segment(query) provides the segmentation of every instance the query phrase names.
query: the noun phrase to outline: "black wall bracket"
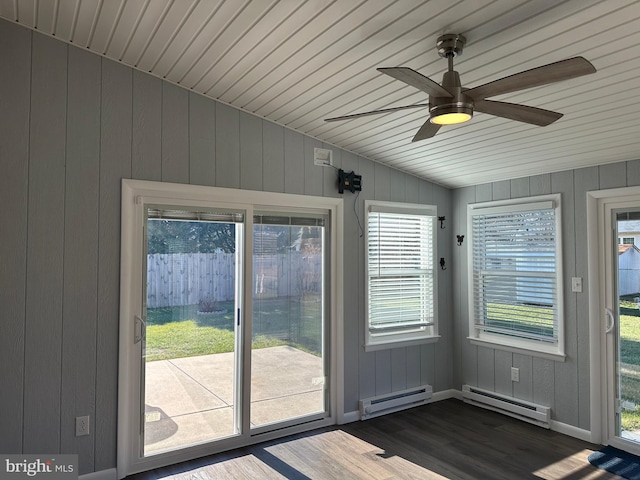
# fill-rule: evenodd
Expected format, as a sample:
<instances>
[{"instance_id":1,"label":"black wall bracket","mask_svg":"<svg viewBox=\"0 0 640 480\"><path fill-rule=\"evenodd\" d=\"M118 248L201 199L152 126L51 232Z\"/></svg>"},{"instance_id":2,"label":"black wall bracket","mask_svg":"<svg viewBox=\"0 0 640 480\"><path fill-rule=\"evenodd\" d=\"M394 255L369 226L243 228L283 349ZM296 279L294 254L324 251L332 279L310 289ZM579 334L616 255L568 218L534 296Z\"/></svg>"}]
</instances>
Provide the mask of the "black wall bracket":
<instances>
[{"instance_id":1,"label":"black wall bracket","mask_svg":"<svg viewBox=\"0 0 640 480\"><path fill-rule=\"evenodd\" d=\"M343 194L345 190L347 190L353 193L357 191L361 191L361 175L356 175L353 171L349 172L346 172L339 168L338 173L338 183L339 181L338 189L339 193Z\"/></svg>"}]
</instances>

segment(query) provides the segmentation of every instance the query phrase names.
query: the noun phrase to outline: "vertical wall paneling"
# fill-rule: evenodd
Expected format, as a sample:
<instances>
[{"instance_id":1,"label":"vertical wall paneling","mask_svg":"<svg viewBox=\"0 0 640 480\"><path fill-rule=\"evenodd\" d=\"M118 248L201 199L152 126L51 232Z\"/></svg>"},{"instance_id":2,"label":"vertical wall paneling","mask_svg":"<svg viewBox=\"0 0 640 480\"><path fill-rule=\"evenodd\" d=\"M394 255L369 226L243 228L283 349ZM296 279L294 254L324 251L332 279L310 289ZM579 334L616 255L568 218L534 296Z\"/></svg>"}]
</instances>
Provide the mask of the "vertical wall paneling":
<instances>
[{"instance_id":1,"label":"vertical wall paneling","mask_svg":"<svg viewBox=\"0 0 640 480\"><path fill-rule=\"evenodd\" d=\"M363 348L365 341L365 330L366 320L365 316L366 288L365 267L367 259L366 252L365 235L358 237L358 294L357 299L361 309L356 320L359 336L358 347L359 355L358 381L360 398L368 398L376 395L376 352L365 352ZM377 165L358 156L357 170L350 168L348 161L343 163L345 171L354 170L362 176L362 190L358 198L357 210L359 215L362 228L366 228L365 222L366 214L364 206L365 200L370 200L375 198L376 187ZM345 193L345 202L353 205L352 193Z\"/></svg>"},{"instance_id":2,"label":"vertical wall paneling","mask_svg":"<svg viewBox=\"0 0 640 480\"><path fill-rule=\"evenodd\" d=\"M420 188L421 180L416 177L412 175L405 175L405 201L408 203L420 203Z\"/></svg>"},{"instance_id":3,"label":"vertical wall paneling","mask_svg":"<svg viewBox=\"0 0 640 480\"><path fill-rule=\"evenodd\" d=\"M268 122L264 122L263 127L263 187L265 191L280 192L284 192L285 170L284 155L284 127Z\"/></svg>"},{"instance_id":4,"label":"vertical wall paneling","mask_svg":"<svg viewBox=\"0 0 640 480\"><path fill-rule=\"evenodd\" d=\"M483 184L476 186L476 202L480 203L481 202L485 202L493 200L493 184Z\"/></svg>"},{"instance_id":5,"label":"vertical wall paneling","mask_svg":"<svg viewBox=\"0 0 640 480\"><path fill-rule=\"evenodd\" d=\"M551 176L548 174L543 174L539 175L533 176L529 179L530 196L538 195L542 195L551 193Z\"/></svg>"},{"instance_id":6,"label":"vertical wall paneling","mask_svg":"<svg viewBox=\"0 0 640 480\"><path fill-rule=\"evenodd\" d=\"M406 202L406 194L405 190L406 180L406 174L394 169L390 169L389 188L390 188L389 197L390 200L396 202Z\"/></svg>"},{"instance_id":7,"label":"vertical wall paneling","mask_svg":"<svg viewBox=\"0 0 640 480\"><path fill-rule=\"evenodd\" d=\"M287 128L284 131L284 191L287 193L295 193L304 194L305 178L304 172L305 168L304 159L304 137L299 133Z\"/></svg>"},{"instance_id":8,"label":"vertical wall paneling","mask_svg":"<svg viewBox=\"0 0 640 480\"><path fill-rule=\"evenodd\" d=\"M263 160L262 156L263 148L263 132L262 132L264 121L257 117L244 112L240 112L239 126L240 128L240 188L250 190L262 190L263 178Z\"/></svg>"},{"instance_id":9,"label":"vertical wall paneling","mask_svg":"<svg viewBox=\"0 0 640 480\"><path fill-rule=\"evenodd\" d=\"M456 223L458 230L453 234L462 234L466 236L461 247L456 246L457 256L456 269L455 273L458 280L455 285L453 296L454 309L459 307L456 324L457 333L455 347L460 348L460 376L458 382L454 383L454 387L459 389L464 384L478 386L478 347L471 344L467 338L469 334L469 291L467 270L469 261L468 252L470 237L467 228L467 204L476 202L476 189L472 186L456 191L459 192L456 210L459 219Z\"/></svg>"},{"instance_id":10,"label":"vertical wall paneling","mask_svg":"<svg viewBox=\"0 0 640 480\"><path fill-rule=\"evenodd\" d=\"M216 139L215 145L216 151L216 171L215 176L216 186L231 188L239 188L240 184L240 148L239 111L233 108L223 104L216 104L216 119L215 123Z\"/></svg>"},{"instance_id":11,"label":"vertical wall paneling","mask_svg":"<svg viewBox=\"0 0 640 480\"><path fill-rule=\"evenodd\" d=\"M190 91L189 96L189 183L203 185L211 186L215 185L215 110L216 103L213 101Z\"/></svg>"},{"instance_id":12,"label":"vertical wall paneling","mask_svg":"<svg viewBox=\"0 0 640 480\"><path fill-rule=\"evenodd\" d=\"M623 187L627 186L627 162L621 162L619 163L604 165L599 167L599 176L600 182L599 189L603 190L606 189Z\"/></svg>"},{"instance_id":13,"label":"vertical wall paneling","mask_svg":"<svg viewBox=\"0 0 640 480\"><path fill-rule=\"evenodd\" d=\"M375 163L375 174L374 185L375 199L383 201L390 201L391 197L390 192L390 168L384 165L379 164Z\"/></svg>"},{"instance_id":14,"label":"vertical wall paneling","mask_svg":"<svg viewBox=\"0 0 640 480\"><path fill-rule=\"evenodd\" d=\"M482 346L478 346L477 350L478 368L478 387L491 391L493 391L495 387L495 350L493 349Z\"/></svg>"},{"instance_id":15,"label":"vertical wall paneling","mask_svg":"<svg viewBox=\"0 0 640 480\"><path fill-rule=\"evenodd\" d=\"M60 414L63 268L65 161L67 71L67 46L51 38L35 34L33 38L29 178L26 298L24 431L24 450L33 453L60 451Z\"/></svg>"},{"instance_id":16,"label":"vertical wall paneling","mask_svg":"<svg viewBox=\"0 0 640 480\"><path fill-rule=\"evenodd\" d=\"M98 219L95 214L99 204L100 116L101 61L99 57L77 48L69 48L66 154L66 190L64 224L65 235L64 258L62 389L61 451L79 453L79 473L93 472L94 432L85 437L75 437L75 416L87 415L95 419L96 339L96 323L98 284L96 259L98 250Z\"/></svg>"},{"instance_id":17,"label":"vertical wall paneling","mask_svg":"<svg viewBox=\"0 0 640 480\"><path fill-rule=\"evenodd\" d=\"M184 184L189 183L189 92L177 86L164 82L162 83L162 181L167 182Z\"/></svg>"},{"instance_id":18,"label":"vertical wall paneling","mask_svg":"<svg viewBox=\"0 0 640 480\"><path fill-rule=\"evenodd\" d=\"M597 166L583 169L575 170L574 177L575 191L574 195L575 255L575 276L583 278L583 291L579 293L568 293L571 297L571 302L575 302L576 308L577 334L578 399L579 427L585 429L589 429L590 421L590 383L589 360L589 326L588 277L588 262L586 256L588 249L586 199L587 191L598 189L599 175ZM566 281L570 283L570 278L567 274Z\"/></svg>"},{"instance_id":19,"label":"vertical wall paneling","mask_svg":"<svg viewBox=\"0 0 640 480\"><path fill-rule=\"evenodd\" d=\"M284 133L284 192L288 193L303 194L305 185L304 141L304 139L301 134L285 128Z\"/></svg>"},{"instance_id":20,"label":"vertical wall paneling","mask_svg":"<svg viewBox=\"0 0 640 480\"><path fill-rule=\"evenodd\" d=\"M343 310L344 326L344 365L358 365L360 355L363 351L361 337L361 326L360 321L363 315L363 305L360 301L360 285L361 277L359 268L363 263L362 255L360 247L360 230L354 208L355 196L350 194L338 195L336 187L335 194L342 197L344 202L343 255L344 261L343 278L344 292L343 297L345 302ZM355 411L358 407L357 402L362 396L359 391L357 369L345 369L344 376L344 401L346 412ZM343 152L340 159L342 168L348 171L358 171L358 159L353 153ZM337 177L337 172L328 166L324 169ZM334 149L334 160L337 155Z\"/></svg>"},{"instance_id":21,"label":"vertical wall paneling","mask_svg":"<svg viewBox=\"0 0 640 480\"><path fill-rule=\"evenodd\" d=\"M495 391L504 394L511 396L513 395L513 383L511 380L511 368L513 364L513 353L502 350L495 350Z\"/></svg>"},{"instance_id":22,"label":"vertical wall paneling","mask_svg":"<svg viewBox=\"0 0 640 480\"><path fill-rule=\"evenodd\" d=\"M98 250L98 301L97 346L96 350L97 368L95 420L93 424L95 431L95 471L113 468L116 460L116 443L118 372L117 368L119 301L120 227L120 191L122 178L130 178L132 171L131 139L132 135L132 70L110 60L102 60L101 118L100 167L100 195L98 211L99 227Z\"/></svg>"},{"instance_id":23,"label":"vertical wall paneling","mask_svg":"<svg viewBox=\"0 0 640 480\"><path fill-rule=\"evenodd\" d=\"M513 367L518 368L519 370L519 376L520 382L513 382L513 397L527 401L533 401L533 361L531 356L514 353L513 356Z\"/></svg>"},{"instance_id":24,"label":"vertical wall paneling","mask_svg":"<svg viewBox=\"0 0 640 480\"><path fill-rule=\"evenodd\" d=\"M325 167L314 165L314 148L322 148L322 142L316 139L304 135L303 141L304 180L304 193L307 195L312 195L321 196L323 193L323 173L325 169L331 167Z\"/></svg>"},{"instance_id":25,"label":"vertical wall paneling","mask_svg":"<svg viewBox=\"0 0 640 480\"><path fill-rule=\"evenodd\" d=\"M627 186L636 186L640 185L640 160L635 160L627 162Z\"/></svg>"},{"instance_id":26,"label":"vertical wall paneling","mask_svg":"<svg viewBox=\"0 0 640 480\"><path fill-rule=\"evenodd\" d=\"M528 197L530 194L530 185L529 178L525 177L526 178L522 178L511 180L510 190L511 194L511 198L515 198Z\"/></svg>"},{"instance_id":27,"label":"vertical wall paneling","mask_svg":"<svg viewBox=\"0 0 640 480\"><path fill-rule=\"evenodd\" d=\"M564 308L565 349L566 357L565 362L558 362L555 367L556 395L553 414L555 419L571 425L578 425L578 385L577 370L578 366L577 349L577 332L576 303L571 291L571 277L575 276L576 250L574 219L575 206L574 193L574 180L572 171L555 173L551 175L551 181L552 193L562 193L562 244L563 256L564 294L565 303Z\"/></svg>"},{"instance_id":28,"label":"vertical wall paneling","mask_svg":"<svg viewBox=\"0 0 640 480\"><path fill-rule=\"evenodd\" d=\"M433 385L435 391L445 390L451 388L451 380L453 373L451 360L452 356L452 324L454 320L451 301L452 273L455 267L452 258L452 238L454 238L454 224L451 207L451 195L449 190L439 186L434 186L434 202L439 205L438 216L444 216L445 220L443 224L445 228L440 228L440 222L438 222L437 235L437 259L445 258L445 270L440 269L440 265L437 263L438 292L438 302L439 330L441 337L437 343L423 346L423 348L434 348L435 352L434 367L435 376Z\"/></svg>"},{"instance_id":29,"label":"vertical wall paneling","mask_svg":"<svg viewBox=\"0 0 640 480\"><path fill-rule=\"evenodd\" d=\"M555 399L555 384L554 379L556 362L552 360L533 357L532 361L533 365L533 402L539 404L553 407Z\"/></svg>"},{"instance_id":30,"label":"vertical wall paneling","mask_svg":"<svg viewBox=\"0 0 640 480\"><path fill-rule=\"evenodd\" d=\"M133 87L132 154L132 174L134 179L161 181L162 163L161 139L162 135L162 80L135 70L133 74Z\"/></svg>"},{"instance_id":31,"label":"vertical wall paneling","mask_svg":"<svg viewBox=\"0 0 640 480\"><path fill-rule=\"evenodd\" d=\"M32 33L27 30L3 21L4 28L0 28L0 65L0 92L11 92L0 99L3 113L0 117L0 143L2 150L0 157L0 206L0 251L12 253L0 255L0 304L3 308L2 333L0 337L0 383L2 390L0 397L0 423L2 427L0 438L0 453L22 453L23 427L24 358L25 338L25 290L27 255L27 230L29 131L31 41Z\"/></svg>"},{"instance_id":32,"label":"vertical wall paneling","mask_svg":"<svg viewBox=\"0 0 640 480\"><path fill-rule=\"evenodd\" d=\"M505 181L494 182L492 185L492 200L500 200L507 199L511 198L511 181L507 180Z\"/></svg>"}]
</instances>

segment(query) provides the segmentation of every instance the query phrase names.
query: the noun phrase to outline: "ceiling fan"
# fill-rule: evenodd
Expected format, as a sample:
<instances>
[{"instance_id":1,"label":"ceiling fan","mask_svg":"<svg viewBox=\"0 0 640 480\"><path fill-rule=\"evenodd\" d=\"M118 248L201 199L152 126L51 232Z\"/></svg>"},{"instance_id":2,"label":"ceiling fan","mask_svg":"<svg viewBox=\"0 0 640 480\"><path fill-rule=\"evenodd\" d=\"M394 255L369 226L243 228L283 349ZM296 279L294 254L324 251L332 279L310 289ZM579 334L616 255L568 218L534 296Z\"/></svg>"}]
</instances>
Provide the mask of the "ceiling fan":
<instances>
[{"instance_id":1,"label":"ceiling fan","mask_svg":"<svg viewBox=\"0 0 640 480\"><path fill-rule=\"evenodd\" d=\"M543 109L519 104L487 100L489 97L570 79L596 72L595 66L581 56L556 62L508 76L473 88L462 87L459 75L453 68L453 57L461 54L466 41L464 36L457 34L444 34L437 39L437 49L440 56L448 60L448 70L444 75L441 85L412 69L407 67L397 67L377 68L379 72L383 73L425 92L429 95L429 102L389 108L324 119L328 122L347 120L364 116L386 113L412 108L429 107L429 118L416 133L412 140L414 142L433 137L442 126L466 122L472 118L474 110L480 112L540 126L546 126L561 118L563 114Z\"/></svg>"}]
</instances>

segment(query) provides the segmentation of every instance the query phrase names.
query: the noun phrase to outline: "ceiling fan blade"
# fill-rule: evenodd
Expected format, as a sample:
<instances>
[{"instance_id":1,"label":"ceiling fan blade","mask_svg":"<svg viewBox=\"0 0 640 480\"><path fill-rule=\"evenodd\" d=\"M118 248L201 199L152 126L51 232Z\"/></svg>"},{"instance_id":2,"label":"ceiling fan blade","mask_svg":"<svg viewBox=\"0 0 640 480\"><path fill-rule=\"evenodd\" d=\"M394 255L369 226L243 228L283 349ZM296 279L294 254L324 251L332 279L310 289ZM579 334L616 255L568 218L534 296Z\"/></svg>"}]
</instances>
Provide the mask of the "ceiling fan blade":
<instances>
[{"instance_id":1,"label":"ceiling fan blade","mask_svg":"<svg viewBox=\"0 0 640 480\"><path fill-rule=\"evenodd\" d=\"M582 57L575 57L569 59L553 63L508 76L465 91L464 93L475 100L479 100L494 96L565 80L596 72L595 67L588 61Z\"/></svg>"},{"instance_id":2,"label":"ceiling fan blade","mask_svg":"<svg viewBox=\"0 0 640 480\"><path fill-rule=\"evenodd\" d=\"M478 100L474 102L474 110L477 111L509 119L536 125L541 126L545 126L554 122L563 116L563 114L535 107L504 102L485 100Z\"/></svg>"},{"instance_id":3,"label":"ceiling fan blade","mask_svg":"<svg viewBox=\"0 0 640 480\"><path fill-rule=\"evenodd\" d=\"M416 108L422 108L430 106L427 102L426 104L418 104L401 106L359 113L336 117L324 119L325 122L330 122L346 120L366 116L387 113L401 110L405 109Z\"/></svg>"},{"instance_id":4,"label":"ceiling fan blade","mask_svg":"<svg viewBox=\"0 0 640 480\"><path fill-rule=\"evenodd\" d=\"M410 68L406 67L384 67L376 69L380 72L390 76L429 94L435 97L452 97L451 93L450 93L438 83Z\"/></svg>"},{"instance_id":5,"label":"ceiling fan blade","mask_svg":"<svg viewBox=\"0 0 640 480\"><path fill-rule=\"evenodd\" d=\"M412 142L416 142L422 140L430 138L436 135L441 127L441 125L431 123L428 119L421 127L415 135L412 140Z\"/></svg>"}]
</instances>

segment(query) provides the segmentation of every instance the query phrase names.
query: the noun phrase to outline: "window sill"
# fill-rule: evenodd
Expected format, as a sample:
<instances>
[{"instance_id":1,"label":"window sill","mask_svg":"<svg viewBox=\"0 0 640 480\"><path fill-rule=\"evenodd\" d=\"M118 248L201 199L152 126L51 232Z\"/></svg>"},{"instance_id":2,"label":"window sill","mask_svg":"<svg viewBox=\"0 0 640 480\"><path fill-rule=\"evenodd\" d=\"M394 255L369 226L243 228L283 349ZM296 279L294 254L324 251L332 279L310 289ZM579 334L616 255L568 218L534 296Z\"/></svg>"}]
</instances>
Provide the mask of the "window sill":
<instances>
[{"instance_id":1,"label":"window sill","mask_svg":"<svg viewBox=\"0 0 640 480\"><path fill-rule=\"evenodd\" d=\"M538 350L531 348L509 345L488 340L475 338L471 337L467 337L471 344L473 345L502 350L529 356L547 359L555 361L564 362L566 358L566 354L554 352Z\"/></svg>"},{"instance_id":2,"label":"window sill","mask_svg":"<svg viewBox=\"0 0 640 480\"><path fill-rule=\"evenodd\" d=\"M378 343L370 344L365 344L364 347L365 352L369 352L383 350L427 344L437 342L440 337L439 334L435 336L427 337L411 340L387 341Z\"/></svg>"}]
</instances>

